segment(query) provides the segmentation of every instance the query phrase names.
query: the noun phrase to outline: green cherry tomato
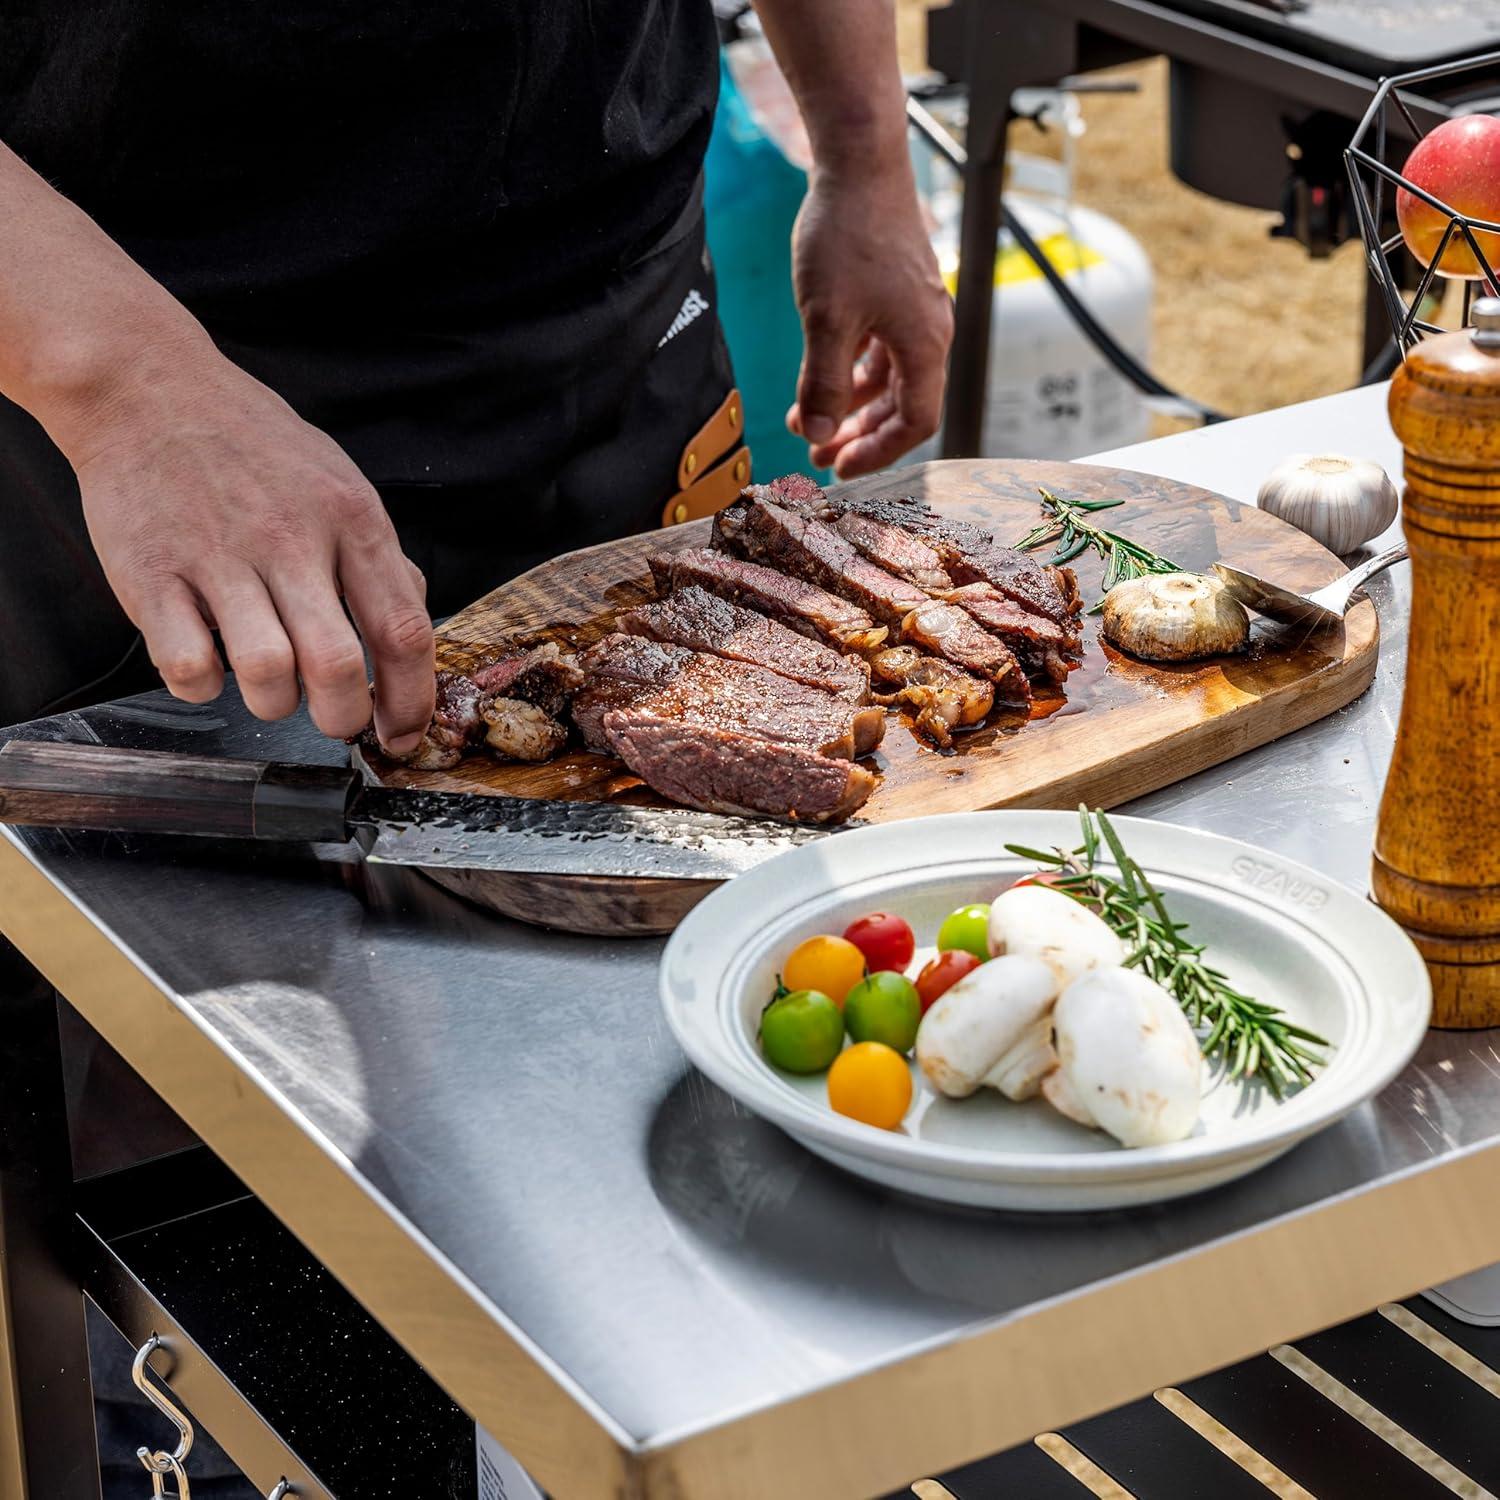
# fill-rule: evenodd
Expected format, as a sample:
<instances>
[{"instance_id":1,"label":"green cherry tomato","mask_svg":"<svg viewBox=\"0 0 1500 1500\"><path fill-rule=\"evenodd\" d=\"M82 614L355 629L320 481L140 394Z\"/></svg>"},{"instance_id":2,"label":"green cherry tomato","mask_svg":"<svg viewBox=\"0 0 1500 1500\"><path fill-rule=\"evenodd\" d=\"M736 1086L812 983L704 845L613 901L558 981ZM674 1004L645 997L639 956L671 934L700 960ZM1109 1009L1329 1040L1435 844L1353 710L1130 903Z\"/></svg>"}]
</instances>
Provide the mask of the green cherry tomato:
<instances>
[{"instance_id":1,"label":"green cherry tomato","mask_svg":"<svg viewBox=\"0 0 1500 1500\"><path fill-rule=\"evenodd\" d=\"M834 1001L820 991L804 989L788 993L773 1000L762 1015L760 1033L762 1049L767 1060L777 1067L789 1072L803 1074L820 1072L828 1068L843 1047L844 1016Z\"/></svg>"},{"instance_id":2,"label":"green cherry tomato","mask_svg":"<svg viewBox=\"0 0 1500 1500\"><path fill-rule=\"evenodd\" d=\"M988 934L990 906L983 902L962 907L947 915L939 929L936 945L940 951L968 951L982 962L989 960Z\"/></svg>"},{"instance_id":3,"label":"green cherry tomato","mask_svg":"<svg viewBox=\"0 0 1500 1500\"><path fill-rule=\"evenodd\" d=\"M852 988L845 1000L844 1017L849 1035L854 1042L878 1041L903 1055L914 1045L921 1016L921 1005L915 985L902 974L891 971L880 971L868 976Z\"/></svg>"}]
</instances>

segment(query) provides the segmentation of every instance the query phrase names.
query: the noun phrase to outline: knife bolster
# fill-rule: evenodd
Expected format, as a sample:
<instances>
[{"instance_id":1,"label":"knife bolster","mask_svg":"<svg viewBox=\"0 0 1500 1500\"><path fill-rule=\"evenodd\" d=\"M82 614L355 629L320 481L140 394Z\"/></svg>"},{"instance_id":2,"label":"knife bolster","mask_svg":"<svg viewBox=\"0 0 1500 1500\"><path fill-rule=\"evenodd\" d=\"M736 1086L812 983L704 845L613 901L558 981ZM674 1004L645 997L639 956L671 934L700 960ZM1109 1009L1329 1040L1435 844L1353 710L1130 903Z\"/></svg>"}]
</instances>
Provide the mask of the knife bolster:
<instances>
[{"instance_id":1,"label":"knife bolster","mask_svg":"<svg viewBox=\"0 0 1500 1500\"><path fill-rule=\"evenodd\" d=\"M344 843L349 837L347 814L352 795L360 783L358 773L348 767L323 767L268 763L256 784L252 801L253 835L258 838L300 842Z\"/></svg>"}]
</instances>

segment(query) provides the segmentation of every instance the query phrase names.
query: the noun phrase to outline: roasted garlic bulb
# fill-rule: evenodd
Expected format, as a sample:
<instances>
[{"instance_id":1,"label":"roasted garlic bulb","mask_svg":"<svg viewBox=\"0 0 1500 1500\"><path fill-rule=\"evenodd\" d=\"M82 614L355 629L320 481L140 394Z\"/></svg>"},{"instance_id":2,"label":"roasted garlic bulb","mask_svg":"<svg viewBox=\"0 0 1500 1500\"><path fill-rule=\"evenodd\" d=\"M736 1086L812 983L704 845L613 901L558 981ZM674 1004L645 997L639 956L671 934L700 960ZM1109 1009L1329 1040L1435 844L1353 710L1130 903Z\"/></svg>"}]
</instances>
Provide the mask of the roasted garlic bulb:
<instances>
[{"instance_id":1,"label":"roasted garlic bulb","mask_svg":"<svg viewBox=\"0 0 1500 1500\"><path fill-rule=\"evenodd\" d=\"M1248 614L1220 580L1193 573L1151 574L1122 582L1111 589L1102 606L1102 631L1106 639L1124 651L1150 661L1182 661L1240 651L1246 647L1249 630Z\"/></svg>"}]
</instances>

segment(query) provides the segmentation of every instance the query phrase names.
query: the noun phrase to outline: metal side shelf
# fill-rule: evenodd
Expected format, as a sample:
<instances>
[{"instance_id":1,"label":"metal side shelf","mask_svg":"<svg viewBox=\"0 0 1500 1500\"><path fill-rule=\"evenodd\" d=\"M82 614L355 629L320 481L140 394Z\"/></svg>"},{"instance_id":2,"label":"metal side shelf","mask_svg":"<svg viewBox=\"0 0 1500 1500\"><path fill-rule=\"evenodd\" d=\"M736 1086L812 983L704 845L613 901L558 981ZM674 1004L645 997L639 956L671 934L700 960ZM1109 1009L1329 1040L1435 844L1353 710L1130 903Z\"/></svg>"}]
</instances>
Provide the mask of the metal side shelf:
<instances>
[{"instance_id":1,"label":"metal side shelf","mask_svg":"<svg viewBox=\"0 0 1500 1500\"><path fill-rule=\"evenodd\" d=\"M162 1344L151 1367L197 1423L214 1437L255 1486L269 1495L284 1478L289 1500L388 1500L419 1493L449 1500L472 1500L476 1492L474 1424L209 1151L197 1147L76 1185L78 1276L84 1292L134 1348L159 1334ZM154 1431L141 1434L146 1443L166 1435Z\"/></svg>"},{"instance_id":2,"label":"metal side shelf","mask_svg":"<svg viewBox=\"0 0 1500 1500\"><path fill-rule=\"evenodd\" d=\"M1137 1500L1178 1500L1209 1495L1218 1500L1254 1500L1274 1493L1264 1481L1276 1472L1318 1500L1435 1500L1445 1495L1495 1493L1500 1483L1500 1453L1493 1438L1500 1415L1500 1328L1466 1326L1419 1296L1091 1419L917 1485L925 1500L1081 1500L1100 1491L1070 1474L1065 1459L1097 1480L1113 1480ZM885 1500L910 1500L911 1490Z\"/></svg>"}]
</instances>

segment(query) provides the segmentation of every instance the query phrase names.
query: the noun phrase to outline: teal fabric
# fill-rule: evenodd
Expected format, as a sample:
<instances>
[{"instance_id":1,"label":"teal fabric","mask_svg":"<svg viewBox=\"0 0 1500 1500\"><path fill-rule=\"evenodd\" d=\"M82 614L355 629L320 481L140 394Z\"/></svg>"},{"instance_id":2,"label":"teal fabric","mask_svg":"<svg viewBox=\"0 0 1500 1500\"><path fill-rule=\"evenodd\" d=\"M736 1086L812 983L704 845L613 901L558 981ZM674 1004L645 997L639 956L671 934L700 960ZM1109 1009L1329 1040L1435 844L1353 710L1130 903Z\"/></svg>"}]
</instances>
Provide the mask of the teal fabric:
<instances>
[{"instance_id":1,"label":"teal fabric","mask_svg":"<svg viewBox=\"0 0 1500 1500\"><path fill-rule=\"evenodd\" d=\"M706 159L705 210L708 242L718 279L719 311L745 407L746 433L756 477L762 481L787 472L808 470L807 446L785 429L784 416L794 396L803 343L791 283L790 233L806 187L806 174L787 160L773 141L760 129L721 54L721 94Z\"/></svg>"}]
</instances>

